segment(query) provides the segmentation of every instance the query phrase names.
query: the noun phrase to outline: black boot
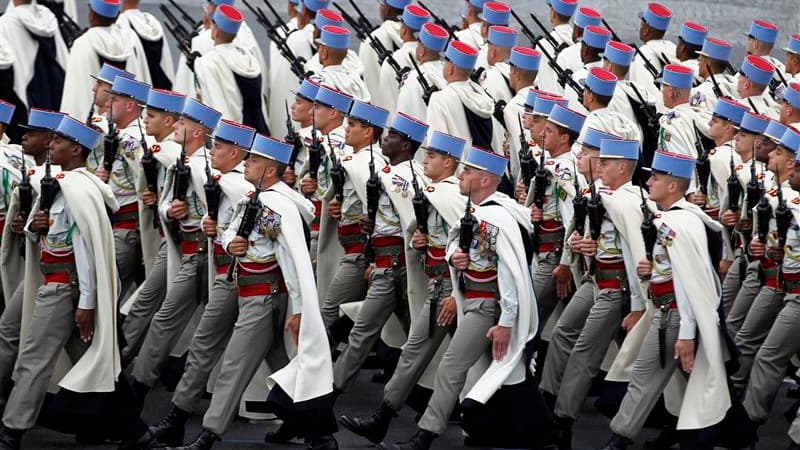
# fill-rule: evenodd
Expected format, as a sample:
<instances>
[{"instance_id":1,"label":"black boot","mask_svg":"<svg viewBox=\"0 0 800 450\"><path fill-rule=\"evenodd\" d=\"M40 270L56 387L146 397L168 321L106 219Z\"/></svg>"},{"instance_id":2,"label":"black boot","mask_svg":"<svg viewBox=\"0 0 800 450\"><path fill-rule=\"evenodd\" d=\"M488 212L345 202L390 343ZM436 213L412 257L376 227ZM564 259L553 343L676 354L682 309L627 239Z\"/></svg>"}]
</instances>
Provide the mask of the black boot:
<instances>
[{"instance_id":1,"label":"black boot","mask_svg":"<svg viewBox=\"0 0 800 450\"><path fill-rule=\"evenodd\" d=\"M612 434L611 439L603 446L596 450L626 450L628 446L633 444L633 441L623 436L615 434Z\"/></svg>"},{"instance_id":2,"label":"black boot","mask_svg":"<svg viewBox=\"0 0 800 450\"><path fill-rule=\"evenodd\" d=\"M569 418L564 418L555 416L555 436L557 445L559 450L571 450L572 434L572 427L574 420Z\"/></svg>"},{"instance_id":3,"label":"black boot","mask_svg":"<svg viewBox=\"0 0 800 450\"><path fill-rule=\"evenodd\" d=\"M23 433L24 435L25 430L12 429L4 426L0 432L0 449L5 450L19 450L21 446L21 440Z\"/></svg>"},{"instance_id":4,"label":"black boot","mask_svg":"<svg viewBox=\"0 0 800 450\"><path fill-rule=\"evenodd\" d=\"M787 450L800 450L800 444L793 442L795 441L790 441L790 444Z\"/></svg>"},{"instance_id":5,"label":"black boot","mask_svg":"<svg viewBox=\"0 0 800 450\"><path fill-rule=\"evenodd\" d=\"M137 406L140 411L142 410L145 398L151 388L148 386L138 381L134 380L131 385L136 397Z\"/></svg>"},{"instance_id":6,"label":"black boot","mask_svg":"<svg viewBox=\"0 0 800 450\"><path fill-rule=\"evenodd\" d=\"M170 410L166 416L164 416L158 424L149 427L149 431L157 442L166 446L182 446L185 433L185 424L191 414L172 404Z\"/></svg>"},{"instance_id":7,"label":"black boot","mask_svg":"<svg viewBox=\"0 0 800 450\"><path fill-rule=\"evenodd\" d=\"M434 439L435 439L439 436L427 430L419 429L413 437L407 441L400 442L390 445L379 445L378 448L384 450L429 450Z\"/></svg>"},{"instance_id":8,"label":"black boot","mask_svg":"<svg viewBox=\"0 0 800 450\"><path fill-rule=\"evenodd\" d=\"M291 427L285 422L275 431L271 431L266 433L264 439L266 443L285 443L299 436L299 432L295 429Z\"/></svg>"},{"instance_id":9,"label":"black boot","mask_svg":"<svg viewBox=\"0 0 800 450\"><path fill-rule=\"evenodd\" d=\"M324 436L311 439L307 440L306 445L307 450L338 450L338 444L333 435L329 435Z\"/></svg>"},{"instance_id":10,"label":"black boot","mask_svg":"<svg viewBox=\"0 0 800 450\"><path fill-rule=\"evenodd\" d=\"M343 427L364 438L375 444L379 443L383 440L387 433L390 421L398 414L383 401L377 410L370 415L366 416L354 416L342 415L339 420Z\"/></svg>"},{"instance_id":11,"label":"black boot","mask_svg":"<svg viewBox=\"0 0 800 450\"><path fill-rule=\"evenodd\" d=\"M221 441L220 437L211 431L203 428L195 440L195 441L188 445L177 447L164 447L168 450L210 450L216 441Z\"/></svg>"},{"instance_id":12,"label":"black boot","mask_svg":"<svg viewBox=\"0 0 800 450\"><path fill-rule=\"evenodd\" d=\"M164 446L155 439L150 431L147 431L136 439L124 441L118 445L118 450L148 450Z\"/></svg>"},{"instance_id":13,"label":"black boot","mask_svg":"<svg viewBox=\"0 0 800 450\"><path fill-rule=\"evenodd\" d=\"M663 426L659 434L655 439L645 440L644 447L649 449L664 450L673 448L678 442L678 433L676 429L676 421Z\"/></svg>"}]
</instances>

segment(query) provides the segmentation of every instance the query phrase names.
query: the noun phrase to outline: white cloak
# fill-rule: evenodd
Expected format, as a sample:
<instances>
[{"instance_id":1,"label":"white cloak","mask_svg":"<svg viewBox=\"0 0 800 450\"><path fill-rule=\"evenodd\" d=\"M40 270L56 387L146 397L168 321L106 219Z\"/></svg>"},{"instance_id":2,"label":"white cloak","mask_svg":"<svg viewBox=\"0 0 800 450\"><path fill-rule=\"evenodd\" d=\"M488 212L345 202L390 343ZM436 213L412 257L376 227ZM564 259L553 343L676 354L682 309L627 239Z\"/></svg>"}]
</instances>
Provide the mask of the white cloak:
<instances>
[{"instance_id":1,"label":"white cloak","mask_svg":"<svg viewBox=\"0 0 800 450\"><path fill-rule=\"evenodd\" d=\"M130 9L121 12L118 17L116 23L123 27L133 30L140 40L155 41L162 39L162 52L160 62L160 67L171 83L175 79L174 65L168 42L161 24L151 13L144 12L139 9Z\"/></svg>"},{"instance_id":2,"label":"white cloak","mask_svg":"<svg viewBox=\"0 0 800 450\"><path fill-rule=\"evenodd\" d=\"M368 40L360 42L358 55L363 64L364 70L364 79L369 91L373 93L379 92L380 88L380 66L378 63L378 56L372 48ZM390 52L392 52L403 44L399 34L401 25L399 21L387 20L380 24L376 29L371 32L372 36L382 43L385 48Z\"/></svg>"},{"instance_id":3,"label":"white cloak","mask_svg":"<svg viewBox=\"0 0 800 450\"><path fill-rule=\"evenodd\" d=\"M502 154L505 137L505 131L500 123L492 116L494 109L494 103L483 91L481 87L469 79L468 81L451 82L442 90L432 94L427 113L427 122L429 126L429 138L433 131L438 131L460 137L466 140L465 148L470 148L472 144L472 137L466 121L466 114L463 107L468 107L481 118L491 118L493 127L492 142L492 149L495 153Z\"/></svg>"},{"instance_id":4,"label":"white cloak","mask_svg":"<svg viewBox=\"0 0 800 450\"><path fill-rule=\"evenodd\" d=\"M554 70L550 67L548 59L542 53L537 82L539 88L546 91L561 95L564 90L560 85L555 74ZM568 24L562 24L557 26L549 33L559 44L565 43L573 45L572 34L572 25ZM541 39L537 46L537 50L542 51L542 48L555 58L557 63L560 63L559 58L562 54L556 55L553 47L547 39ZM579 57L577 58L578 69L582 64ZM569 48L562 50L562 52L567 51ZM572 58L569 53L566 57Z\"/></svg>"}]
</instances>

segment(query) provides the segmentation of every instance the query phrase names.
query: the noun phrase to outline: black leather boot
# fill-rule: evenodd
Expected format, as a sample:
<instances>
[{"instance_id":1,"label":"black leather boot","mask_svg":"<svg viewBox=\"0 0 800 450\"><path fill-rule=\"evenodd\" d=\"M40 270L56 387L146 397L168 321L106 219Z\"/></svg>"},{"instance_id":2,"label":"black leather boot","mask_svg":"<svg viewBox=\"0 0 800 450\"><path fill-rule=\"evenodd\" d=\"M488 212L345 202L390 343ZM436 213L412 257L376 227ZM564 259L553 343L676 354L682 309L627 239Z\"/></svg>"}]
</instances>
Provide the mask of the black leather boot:
<instances>
[{"instance_id":1,"label":"black leather boot","mask_svg":"<svg viewBox=\"0 0 800 450\"><path fill-rule=\"evenodd\" d=\"M21 446L21 442L22 436L26 430L22 430L12 429L7 427L3 427L0 431L0 449L5 450L19 450Z\"/></svg>"},{"instance_id":2,"label":"black leather boot","mask_svg":"<svg viewBox=\"0 0 800 450\"><path fill-rule=\"evenodd\" d=\"M572 434L572 427L574 420L569 418L564 418L555 416L555 438L559 450L571 450Z\"/></svg>"},{"instance_id":3,"label":"black leather boot","mask_svg":"<svg viewBox=\"0 0 800 450\"><path fill-rule=\"evenodd\" d=\"M648 449L663 450L670 449L677 445L679 437L676 428L677 422L672 422L663 426L659 434L655 439L645 440L644 447Z\"/></svg>"},{"instance_id":4,"label":"black leather boot","mask_svg":"<svg viewBox=\"0 0 800 450\"><path fill-rule=\"evenodd\" d=\"M596 450L626 450L628 446L633 444L633 441L623 436L615 434L612 434L611 439L603 446Z\"/></svg>"},{"instance_id":5,"label":"black leather boot","mask_svg":"<svg viewBox=\"0 0 800 450\"><path fill-rule=\"evenodd\" d=\"M151 388L148 386L135 380L130 384L135 394L136 398L137 406L140 411L142 410L143 406L146 396Z\"/></svg>"},{"instance_id":6,"label":"black leather boot","mask_svg":"<svg viewBox=\"0 0 800 450\"><path fill-rule=\"evenodd\" d=\"M124 441L118 445L118 450L149 450L161 447L163 447L164 444L157 441L149 430L142 435L135 439Z\"/></svg>"},{"instance_id":7,"label":"black leather boot","mask_svg":"<svg viewBox=\"0 0 800 450\"><path fill-rule=\"evenodd\" d=\"M299 436L299 432L295 429L291 427L285 422L275 431L271 431L266 433L264 439L266 443L285 443Z\"/></svg>"},{"instance_id":8,"label":"black leather boot","mask_svg":"<svg viewBox=\"0 0 800 450\"><path fill-rule=\"evenodd\" d=\"M204 428L193 442L189 445L177 447L165 447L169 450L209 450L213 447L214 443L221 440L220 437L211 431Z\"/></svg>"},{"instance_id":9,"label":"black leather boot","mask_svg":"<svg viewBox=\"0 0 800 450\"><path fill-rule=\"evenodd\" d=\"M379 445L378 448L385 450L429 450L434 439L435 439L439 436L427 430L419 429L413 437L407 441L399 442L389 445Z\"/></svg>"},{"instance_id":10,"label":"black leather boot","mask_svg":"<svg viewBox=\"0 0 800 450\"><path fill-rule=\"evenodd\" d=\"M149 427L149 431L157 442L166 446L182 446L185 433L185 423L192 414L172 404L170 410L166 416L164 416L158 424Z\"/></svg>"},{"instance_id":11,"label":"black leather boot","mask_svg":"<svg viewBox=\"0 0 800 450\"><path fill-rule=\"evenodd\" d=\"M375 444L380 443L386 435L390 422L398 414L383 401L378 409L370 415L364 416L354 416L342 415L339 420L343 427L364 438Z\"/></svg>"},{"instance_id":12,"label":"black leather boot","mask_svg":"<svg viewBox=\"0 0 800 450\"><path fill-rule=\"evenodd\" d=\"M309 450L338 450L338 444L333 435L327 435L311 439L306 442L306 448Z\"/></svg>"}]
</instances>

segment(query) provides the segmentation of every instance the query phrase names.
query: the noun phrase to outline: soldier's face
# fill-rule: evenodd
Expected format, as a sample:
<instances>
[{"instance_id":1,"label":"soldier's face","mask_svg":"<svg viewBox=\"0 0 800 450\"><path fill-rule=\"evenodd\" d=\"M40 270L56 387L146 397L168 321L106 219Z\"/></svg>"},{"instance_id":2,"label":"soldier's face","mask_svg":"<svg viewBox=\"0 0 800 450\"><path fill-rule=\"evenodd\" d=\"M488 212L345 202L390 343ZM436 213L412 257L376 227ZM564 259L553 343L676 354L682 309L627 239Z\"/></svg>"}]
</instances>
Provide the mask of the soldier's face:
<instances>
[{"instance_id":1,"label":"soldier's face","mask_svg":"<svg viewBox=\"0 0 800 450\"><path fill-rule=\"evenodd\" d=\"M796 190L800 190L800 166L797 165L796 164L792 170L791 175L789 179L789 182L792 189Z\"/></svg>"},{"instance_id":2,"label":"soldier's face","mask_svg":"<svg viewBox=\"0 0 800 450\"><path fill-rule=\"evenodd\" d=\"M710 74L708 68L709 61L708 60L704 55L698 55L699 75L702 79L708 78Z\"/></svg>"},{"instance_id":3,"label":"soldier's face","mask_svg":"<svg viewBox=\"0 0 800 450\"><path fill-rule=\"evenodd\" d=\"M92 92L94 96L94 105L98 107L100 114L105 113L108 107L111 95L108 91L111 87L111 85L107 83L97 80L93 88Z\"/></svg>"},{"instance_id":4,"label":"soldier's face","mask_svg":"<svg viewBox=\"0 0 800 450\"><path fill-rule=\"evenodd\" d=\"M788 102L784 100L781 104L779 112L779 118L780 122L785 123L791 123L791 118L792 114L796 111L794 107L791 106Z\"/></svg>"},{"instance_id":5,"label":"soldier's face","mask_svg":"<svg viewBox=\"0 0 800 450\"><path fill-rule=\"evenodd\" d=\"M480 180L482 171L464 164L462 172L458 176L459 182L460 194L469 196L473 189L477 188L480 184Z\"/></svg>"},{"instance_id":6,"label":"soldier's face","mask_svg":"<svg viewBox=\"0 0 800 450\"><path fill-rule=\"evenodd\" d=\"M218 170L223 170L223 168L227 168L238 154L234 155L235 150L237 150L238 146L216 139L215 138L213 145L209 154L211 167Z\"/></svg>"},{"instance_id":7,"label":"soldier's face","mask_svg":"<svg viewBox=\"0 0 800 450\"><path fill-rule=\"evenodd\" d=\"M760 161L768 161L770 157L770 154L778 145L767 137L762 135L757 135L754 140L756 153L756 158Z\"/></svg>"},{"instance_id":8,"label":"soldier's face","mask_svg":"<svg viewBox=\"0 0 800 450\"><path fill-rule=\"evenodd\" d=\"M591 182L590 170L591 168L591 175L596 177L599 176L598 160L599 152L600 151L583 146L576 156L578 170L587 180Z\"/></svg>"},{"instance_id":9,"label":"soldier's face","mask_svg":"<svg viewBox=\"0 0 800 450\"><path fill-rule=\"evenodd\" d=\"M785 64L785 70L789 73L796 73L800 72L800 55L792 53L788 53Z\"/></svg>"},{"instance_id":10,"label":"soldier's face","mask_svg":"<svg viewBox=\"0 0 800 450\"><path fill-rule=\"evenodd\" d=\"M313 109L314 119L317 130L326 128L330 123L332 114L334 110L332 108L325 106L321 104L315 103Z\"/></svg>"},{"instance_id":11,"label":"soldier's face","mask_svg":"<svg viewBox=\"0 0 800 450\"><path fill-rule=\"evenodd\" d=\"M401 152L403 148L405 141L402 135L392 130L390 130L383 139L382 144L382 154L387 157L391 158Z\"/></svg>"},{"instance_id":12,"label":"soldier's face","mask_svg":"<svg viewBox=\"0 0 800 450\"><path fill-rule=\"evenodd\" d=\"M724 136L728 129L729 122L721 118L713 115L709 122L709 136L713 139L718 139Z\"/></svg>"},{"instance_id":13,"label":"soldier's face","mask_svg":"<svg viewBox=\"0 0 800 450\"><path fill-rule=\"evenodd\" d=\"M155 110L148 108L145 115L144 121L145 134L152 136L160 136L166 131L168 131L171 124L167 123L170 115L162 111Z\"/></svg>"},{"instance_id":14,"label":"soldier's face","mask_svg":"<svg viewBox=\"0 0 800 450\"><path fill-rule=\"evenodd\" d=\"M345 144L358 149L369 137L369 132L370 126L358 120L348 118L346 127L345 128Z\"/></svg>"},{"instance_id":15,"label":"soldier's face","mask_svg":"<svg viewBox=\"0 0 800 450\"><path fill-rule=\"evenodd\" d=\"M523 127L531 133L534 125L534 117L531 113L527 112L526 112L522 115L522 119Z\"/></svg>"},{"instance_id":16,"label":"soldier's face","mask_svg":"<svg viewBox=\"0 0 800 450\"><path fill-rule=\"evenodd\" d=\"M544 135L543 146L545 150L550 151L557 150L561 142L561 134L556 125L549 122L547 122L544 129Z\"/></svg>"},{"instance_id":17,"label":"soldier's face","mask_svg":"<svg viewBox=\"0 0 800 450\"><path fill-rule=\"evenodd\" d=\"M536 142L540 146L544 146L544 139L545 127L547 123L546 117L540 116L533 116L533 125L531 131L531 136Z\"/></svg>"},{"instance_id":18,"label":"soldier's face","mask_svg":"<svg viewBox=\"0 0 800 450\"><path fill-rule=\"evenodd\" d=\"M246 180L254 185L257 185L261 177L268 165L269 160L267 158L254 154L250 154L250 157L247 158L244 163L245 170L244 175Z\"/></svg>"},{"instance_id":19,"label":"soldier's face","mask_svg":"<svg viewBox=\"0 0 800 450\"><path fill-rule=\"evenodd\" d=\"M49 150L52 164L61 165L65 165L70 162L74 151L81 151L80 146L72 141L63 137L63 136L56 134L50 142Z\"/></svg>"},{"instance_id":20,"label":"soldier's face","mask_svg":"<svg viewBox=\"0 0 800 450\"><path fill-rule=\"evenodd\" d=\"M446 169L445 165L447 160L451 158L441 153L426 149L423 161L424 173L426 176L432 179L439 179L444 174Z\"/></svg>"},{"instance_id":21,"label":"soldier's face","mask_svg":"<svg viewBox=\"0 0 800 450\"><path fill-rule=\"evenodd\" d=\"M24 134L22 140L22 146L24 153L35 157L48 150L53 133L49 131L34 130L30 130Z\"/></svg>"},{"instance_id":22,"label":"soldier's face","mask_svg":"<svg viewBox=\"0 0 800 450\"><path fill-rule=\"evenodd\" d=\"M790 161L794 161L794 157L795 155L784 148L780 146L776 146L768 155L768 169L777 175L781 174L785 175L788 171L787 164Z\"/></svg>"},{"instance_id":23,"label":"soldier's face","mask_svg":"<svg viewBox=\"0 0 800 450\"><path fill-rule=\"evenodd\" d=\"M751 156L754 150L754 146L756 135L740 130L735 137L735 142L736 144L735 149L737 153L746 159L750 159Z\"/></svg>"},{"instance_id":24,"label":"soldier's face","mask_svg":"<svg viewBox=\"0 0 800 450\"><path fill-rule=\"evenodd\" d=\"M292 120L299 122L306 122L311 120L311 115L313 112L314 103L299 96L296 96L295 99L290 108L290 112Z\"/></svg>"},{"instance_id":25,"label":"soldier's face","mask_svg":"<svg viewBox=\"0 0 800 450\"><path fill-rule=\"evenodd\" d=\"M668 197L670 190L670 186L673 182L672 178L664 174L657 172L652 172L652 173L646 184L649 192L649 199L655 202L658 202Z\"/></svg>"}]
</instances>

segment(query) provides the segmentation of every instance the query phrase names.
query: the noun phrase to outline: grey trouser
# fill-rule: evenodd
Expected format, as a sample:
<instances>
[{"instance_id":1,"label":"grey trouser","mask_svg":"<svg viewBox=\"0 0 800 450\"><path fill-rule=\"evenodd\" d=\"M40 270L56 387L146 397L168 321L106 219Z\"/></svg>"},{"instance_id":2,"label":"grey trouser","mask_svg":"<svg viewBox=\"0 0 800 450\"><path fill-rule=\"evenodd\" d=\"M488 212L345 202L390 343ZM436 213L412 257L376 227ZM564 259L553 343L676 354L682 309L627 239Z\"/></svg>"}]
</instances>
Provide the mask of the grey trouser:
<instances>
[{"instance_id":1,"label":"grey trouser","mask_svg":"<svg viewBox=\"0 0 800 450\"><path fill-rule=\"evenodd\" d=\"M455 332L439 366L434 383L434 390L427 407L418 424L419 428L441 435L446 429L449 418L465 383L468 371L484 353L491 350L491 343L486 337L487 332L496 322L499 315L499 306L496 299L468 299L464 305L464 314L460 319Z\"/></svg>"},{"instance_id":2,"label":"grey trouser","mask_svg":"<svg viewBox=\"0 0 800 450\"><path fill-rule=\"evenodd\" d=\"M741 251L737 250L737 255L734 259L721 285L722 291L721 301L726 318L728 317L733 306L738 292L739 292L742 283L741 279Z\"/></svg>"},{"instance_id":3,"label":"grey trouser","mask_svg":"<svg viewBox=\"0 0 800 450\"><path fill-rule=\"evenodd\" d=\"M798 414L791 424L788 433L791 440L796 444L800 444L800 410L798 410Z\"/></svg>"},{"instance_id":4,"label":"grey trouser","mask_svg":"<svg viewBox=\"0 0 800 450\"><path fill-rule=\"evenodd\" d=\"M630 310L630 298L620 290L603 289L599 292L586 320L585 324L572 350L563 373L568 375L562 378L554 411L556 416L566 418L576 419L592 384L592 380L598 373L607 349L616 336L620 333L620 327L623 317Z\"/></svg>"},{"instance_id":5,"label":"grey trouser","mask_svg":"<svg viewBox=\"0 0 800 450\"><path fill-rule=\"evenodd\" d=\"M554 252L549 252L538 255L538 265L533 277L533 283L538 310L539 322L543 327L559 301L556 291L556 283L552 276L552 272L559 265L560 255Z\"/></svg>"},{"instance_id":6,"label":"grey trouser","mask_svg":"<svg viewBox=\"0 0 800 450\"><path fill-rule=\"evenodd\" d=\"M774 322L763 344L758 350L750 375L750 379L746 389L743 404L751 419L758 422L764 422L769 418L772 405L785 376L790 359L800 351L800 294L787 294L784 299L785 303Z\"/></svg>"},{"instance_id":7,"label":"grey trouser","mask_svg":"<svg viewBox=\"0 0 800 450\"><path fill-rule=\"evenodd\" d=\"M736 336L744 321L756 297L761 289L761 282L759 277L760 271L760 261L754 261L748 265L745 277L738 291L735 295L735 299L730 309L726 313L726 325L730 336ZM733 265L737 265L736 261Z\"/></svg>"},{"instance_id":8,"label":"grey trouser","mask_svg":"<svg viewBox=\"0 0 800 450\"><path fill-rule=\"evenodd\" d=\"M0 315L0 409L1 411L12 385L11 379L12 373L19 350L20 332L24 287L24 281L17 286L13 294L5 297L6 303L2 315Z\"/></svg>"},{"instance_id":9,"label":"grey trouser","mask_svg":"<svg viewBox=\"0 0 800 450\"><path fill-rule=\"evenodd\" d=\"M367 292L367 282L364 276L366 266L364 254L349 254L342 257L337 270L328 288L327 295L322 305L321 310L323 319L326 329L330 328L340 315L339 307L343 304L363 300Z\"/></svg>"},{"instance_id":10,"label":"grey trouser","mask_svg":"<svg viewBox=\"0 0 800 450\"><path fill-rule=\"evenodd\" d=\"M583 282L566 305L553 331L547 352L540 384L540 389L553 395L557 395L560 387L565 368L573 348L581 333L594 303L594 290L595 286L592 281L588 280Z\"/></svg>"},{"instance_id":11,"label":"grey trouser","mask_svg":"<svg viewBox=\"0 0 800 450\"><path fill-rule=\"evenodd\" d=\"M447 272L444 277L428 280L428 296L426 301L411 326L410 332L391 380L386 385L384 391L384 402L394 410L400 410L416 384L433 358L447 333L454 329L456 325L455 317L450 326L445 327L435 326L433 337L429 335L430 301L440 304L441 300L451 295L452 284ZM440 309L436 308L437 316Z\"/></svg>"},{"instance_id":12,"label":"grey trouser","mask_svg":"<svg viewBox=\"0 0 800 450\"><path fill-rule=\"evenodd\" d=\"M627 391L618 411L609 425L613 433L632 439L640 432L646 420L678 366L678 360L673 358L674 351L679 329L680 318L677 310L671 310L669 314L669 322L666 330L665 349L666 356L664 368L660 364L658 336L661 313L657 312L653 317L651 324L632 369Z\"/></svg>"},{"instance_id":13,"label":"grey trouser","mask_svg":"<svg viewBox=\"0 0 800 450\"><path fill-rule=\"evenodd\" d=\"M184 411L194 411L205 393L208 380L212 371L225 349L237 319L239 309L237 304L238 292L235 282L228 282L226 273L216 276L210 292L209 298L191 341L183 374L173 394L172 402Z\"/></svg>"},{"instance_id":14,"label":"grey trouser","mask_svg":"<svg viewBox=\"0 0 800 450\"><path fill-rule=\"evenodd\" d=\"M136 381L151 387L155 385L159 377L162 366L180 337L198 305L196 298L198 285L205 287L206 272L204 264L201 269L201 284L197 280L197 255L188 256L184 255L181 260L181 266L174 280L168 287L167 293L161 306L153 318L141 348L133 370L133 375ZM201 299L206 300L208 293L208 289L202 289Z\"/></svg>"},{"instance_id":15,"label":"grey trouser","mask_svg":"<svg viewBox=\"0 0 800 450\"><path fill-rule=\"evenodd\" d=\"M49 283L39 287L29 328L29 333L22 342L13 375L15 384L9 396L3 415L3 422L5 426L12 429L25 430L33 427L44 401L56 361L62 349L66 349L68 355L74 363L89 346L80 340L78 330L75 324L76 301L73 297L72 287L68 284L58 283Z\"/></svg>"},{"instance_id":16,"label":"grey trouser","mask_svg":"<svg viewBox=\"0 0 800 450\"><path fill-rule=\"evenodd\" d=\"M750 309L745 320L734 339L736 345L740 351L739 362L739 370L730 379L735 383L745 383L750 375L750 371L759 348L764 342L776 318L783 307L784 293L773 288L764 286L760 291Z\"/></svg>"},{"instance_id":17,"label":"grey trouser","mask_svg":"<svg viewBox=\"0 0 800 450\"><path fill-rule=\"evenodd\" d=\"M150 271L140 289L136 300L132 306L122 325L122 330L126 343L121 352L122 361L129 362L134 358L142 345L142 341L155 313L160 308L166 293L167 279L167 248L166 241L162 239L159 249Z\"/></svg>"},{"instance_id":18,"label":"grey trouser","mask_svg":"<svg viewBox=\"0 0 800 450\"><path fill-rule=\"evenodd\" d=\"M119 277L121 282L120 286L122 295L118 300L121 306L123 298L135 281L136 272L141 263L141 251L140 234L138 230L118 229L113 229L115 252L115 257L117 265Z\"/></svg>"},{"instance_id":19,"label":"grey trouser","mask_svg":"<svg viewBox=\"0 0 800 450\"><path fill-rule=\"evenodd\" d=\"M382 328L393 312L397 315L404 327L408 329L410 325L406 291L406 267L396 268L376 268L372 271L370 283L366 296L349 336L347 346L338 358L333 368L334 386L338 389L344 391L354 379L375 343L379 340Z\"/></svg>"},{"instance_id":20,"label":"grey trouser","mask_svg":"<svg viewBox=\"0 0 800 450\"><path fill-rule=\"evenodd\" d=\"M283 338L283 326L286 320L287 294L283 294L238 298L238 316L229 341L222 357L222 365L214 386L211 402L203 420L203 428L210 430L219 436L223 435L239 408L241 397L262 361L266 359L271 369L278 370L287 364L289 360L285 352Z\"/></svg>"}]
</instances>

